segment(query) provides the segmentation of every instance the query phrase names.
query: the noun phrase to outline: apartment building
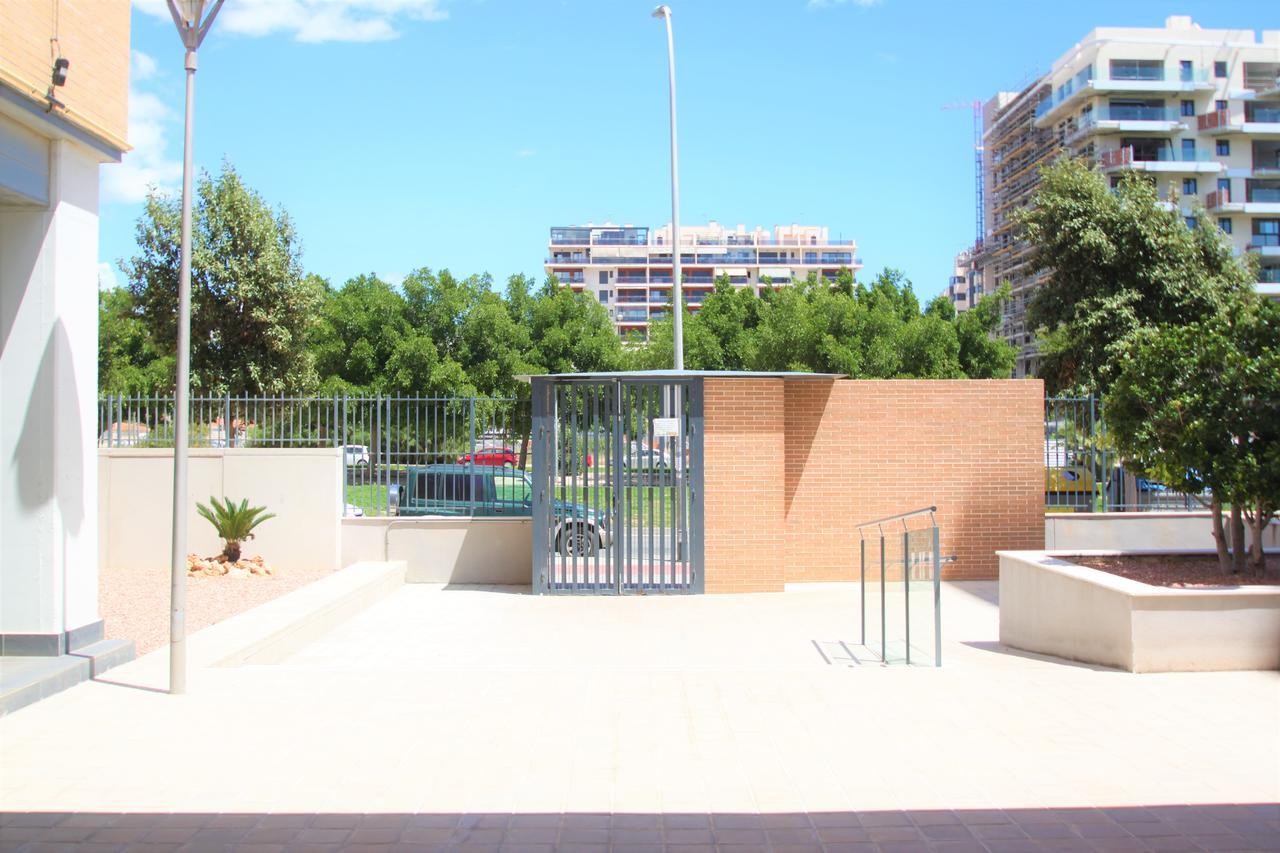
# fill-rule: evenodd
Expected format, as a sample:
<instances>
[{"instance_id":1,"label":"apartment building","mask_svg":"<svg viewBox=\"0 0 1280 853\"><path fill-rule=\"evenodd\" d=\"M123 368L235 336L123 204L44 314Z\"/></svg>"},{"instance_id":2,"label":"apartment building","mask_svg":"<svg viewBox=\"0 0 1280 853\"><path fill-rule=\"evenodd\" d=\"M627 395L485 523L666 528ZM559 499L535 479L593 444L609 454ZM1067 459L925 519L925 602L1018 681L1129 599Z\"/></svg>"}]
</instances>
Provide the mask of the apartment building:
<instances>
[{"instance_id":1,"label":"apartment building","mask_svg":"<svg viewBox=\"0 0 1280 853\"><path fill-rule=\"evenodd\" d=\"M620 335L647 337L650 323L668 314L671 299L673 248L670 223L654 230L643 226L608 224L552 227L544 270L578 292L588 293L605 305ZM855 272L861 268L854 240L830 239L828 227L792 224L768 230L758 226L750 232L741 224L731 229L712 221L705 225L682 225L680 253L685 300L691 313L698 310L719 276L727 276L733 285L760 291L788 286L814 272L834 280L842 267Z\"/></svg>"},{"instance_id":2,"label":"apartment building","mask_svg":"<svg viewBox=\"0 0 1280 853\"><path fill-rule=\"evenodd\" d=\"M979 261L987 290L1009 280L1014 295L1007 307L1002 334L1019 349L1015 376L1034 375L1036 364L1034 332L1025 322L1026 305L1045 274L1032 275L1026 269L1030 247L1022 241L1010 215L1031 201L1041 164L1065 154L1089 158L1116 184L1127 170L1148 174L1165 203L1191 220L1202 209L1228 235L1238 252L1255 255L1260 263L1258 289L1280 297L1280 30L1207 30L1184 16L1172 16L1162 28L1097 28L1059 59L1046 76L1017 93L1000 93L987 103L984 116L987 163L985 181L988 231Z\"/></svg>"},{"instance_id":3,"label":"apartment building","mask_svg":"<svg viewBox=\"0 0 1280 853\"><path fill-rule=\"evenodd\" d=\"M958 312L967 310L975 305L983 292L980 269L976 261L977 249L972 248L963 251L957 255L953 263L953 271L943 295L950 301Z\"/></svg>"}]
</instances>

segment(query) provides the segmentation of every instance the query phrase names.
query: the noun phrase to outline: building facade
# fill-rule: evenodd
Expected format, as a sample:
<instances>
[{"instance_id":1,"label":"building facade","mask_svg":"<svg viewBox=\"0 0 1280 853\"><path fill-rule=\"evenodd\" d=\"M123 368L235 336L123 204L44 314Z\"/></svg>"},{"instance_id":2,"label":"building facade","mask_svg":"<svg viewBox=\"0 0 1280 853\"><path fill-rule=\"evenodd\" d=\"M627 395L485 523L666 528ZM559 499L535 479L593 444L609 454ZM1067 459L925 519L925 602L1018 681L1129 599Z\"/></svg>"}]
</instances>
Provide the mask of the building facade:
<instances>
[{"instance_id":1,"label":"building facade","mask_svg":"<svg viewBox=\"0 0 1280 853\"><path fill-rule=\"evenodd\" d=\"M975 305L983 293L980 269L976 262L978 249L968 249L958 254L953 263L953 272L944 291L944 295L958 312L967 310Z\"/></svg>"},{"instance_id":2,"label":"building facade","mask_svg":"<svg viewBox=\"0 0 1280 853\"><path fill-rule=\"evenodd\" d=\"M1018 350L1015 376L1033 375L1037 364L1034 331L1025 324L1026 305L1046 274L1032 275L1026 269L1030 248L1021 238L1010 215L1028 204L1037 186L1040 165L1065 154L1089 159L1116 184L1127 170L1148 174L1163 201L1185 217L1208 216L1229 236L1238 253L1255 256L1259 265L1258 291L1280 297L1280 30L1207 30L1184 16L1172 16L1162 28L1097 28L1056 61L1048 74L1018 93L1000 93L985 105L987 233L980 261L983 282L989 291L1008 280L1013 290L1001 332Z\"/></svg>"},{"instance_id":3,"label":"building facade","mask_svg":"<svg viewBox=\"0 0 1280 853\"><path fill-rule=\"evenodd\" d=\"M579 292L589 293L606 307L620 335L647 337L649 324L669 313L672 293L672 247L670 223L660 228L606 224L551 228L545 272ZM833 280L843 267L856 273L861 267L854 240L830 240L828 227L799 225L777 226L771 232L759 226L749 232L742 224L731 230L713 221L705 225L681 225L681 259L685 301L690 312L696 312L713 289L716 277L727 276L732 284L761 291L790 285L814 272Z\"/></svg>"},{"instance_id":4,"label":"building facade","mask_svg":"<svg viewBox=\"0 0 1280 853\"><path fill-rule=\"evenodd\" d=\"M0 655L56 656L102 637L102 624L98 614L97 459L96 453L98 200L99 166L119 161L126 148L130 28L130 0L59 0L55 2L0 2L0 389L0 629Z\"/></svg>"}]
</instances>

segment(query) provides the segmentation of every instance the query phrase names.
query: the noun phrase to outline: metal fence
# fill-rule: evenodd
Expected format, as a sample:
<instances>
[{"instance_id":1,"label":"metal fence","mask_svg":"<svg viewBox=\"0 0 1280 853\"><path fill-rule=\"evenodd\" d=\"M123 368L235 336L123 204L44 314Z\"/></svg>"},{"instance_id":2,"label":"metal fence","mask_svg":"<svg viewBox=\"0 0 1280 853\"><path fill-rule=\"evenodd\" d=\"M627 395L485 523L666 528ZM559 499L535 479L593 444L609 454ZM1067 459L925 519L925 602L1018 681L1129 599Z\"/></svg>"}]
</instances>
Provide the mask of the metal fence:
<instances>
[{"instance_id":1,"label":"metal fence","mask_svg":"<svg viewBox=\"0 0 1280 853\"><path fill-rule=\"evenodd\" d=\"M1115 512L1192 510L1201 509L1209 497L1178 493L1159 483L1135 475L1127 470L1113 449L1105 424L1102 405L1096 397L1058 397L1045 399L1044 434L1045 504L1047 512Z\"/></svg>"},{"instance_id":2,"label":"metal fence","mask_svg":"<svg viewBox=\"0 0 1280 853\"><path fill-rule=\"evenodd\" d=\"M524 470L530 463L528 402L511 398L368 397L192 397L190 408L190 446L214 448L343 448L345 515L387 515L394 486L404 487L410 468L444 464L503 467L513 472ZM172 396L107 396L98 402L98 446L105 448L173 447L174 405ZM472 499L436 508L455 514L487 514L485 502Z\"/></svg>"}]
</instances>

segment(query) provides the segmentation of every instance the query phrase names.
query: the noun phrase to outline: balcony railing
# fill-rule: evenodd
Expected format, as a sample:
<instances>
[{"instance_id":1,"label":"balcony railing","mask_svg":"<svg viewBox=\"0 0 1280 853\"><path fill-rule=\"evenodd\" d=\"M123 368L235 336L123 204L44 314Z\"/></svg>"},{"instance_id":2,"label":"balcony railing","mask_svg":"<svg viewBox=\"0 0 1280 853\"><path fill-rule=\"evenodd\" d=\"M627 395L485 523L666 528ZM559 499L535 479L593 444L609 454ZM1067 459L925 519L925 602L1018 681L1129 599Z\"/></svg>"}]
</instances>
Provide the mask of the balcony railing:
<instances>
[{"instance_id":1,"label":"balcony railing","mask_svg":"<svg viewBox=\"0 0 1280 853\"><path fill-rule=\"evenodd\" d=\"M1180 123L1183 117L1179 110L1165 107L1145 106L1106 105L1096 108L1080 118L1082 127L1086 122L1111 121L1133 121L1166 122Z\"/></svg>"},{"instance_id":2,"label":"balcony railing","mask_svg":"<svg viewBox=\"0 0 1280 853\"><path fill-rule=\"evenodd\" d=\"M1197 117L1197 127L1199 131L1206 131L1228 126L1230 119L1228 110L1221 109Z\"/></svg>"},{"instance_id":3,"label":"balcony railing","mask_svg":"<svg viewBox=\"0 0 1280 853\"><path fill-rule=\"evenodd\" d=\"M1106 150L1100 153L1099 161L1103 168L1121 167L1140 162L1212 162L1217 158L1212 152L1205 150L1186 151L1170 147L1165 147L1153 150L1149 149L1136 151L1132 145L1121 148Z\"/></svg>"},{"instance_id":4,"label":"balcony railing","mask_svg":"<svg viewBox=\"0 0 1280 853\"><path fill-rule=\"evenodd\" d=\"M1259 271L1259 283L1280 284L1280 267L1262 267Z\"/></svg>"},{"instance_id":5,"label":"balcony railing","mask_svg":"<svg viewBox=\"0 0 1280 853\"><path fill-rule=\"evenodd\" d=\"M1093 76L1091 67L1083 70L1068 82L1060 86L1051 95L1040 102L1035 111L1035 119L1039 120L1079 92L1089 87L1099 88L1108 83L1117 84L1143 84L1167 82L1182 88L1185 84L1204 84L1210 82L1208 68L1193 69L1190 74L1179 74L1176 79L1169 78L1162 67L1154 71L1135 70L1133 76L1112 73L1110 77ZM1140 91L1149 87L1141 86Z\"/></svg>"},{"instance_id":6,"label":"balcony railing","mask_svg":"<svg viewBox=\"0 0 1280 853\"><path fill-rule=\"evenodd\" d=\"M645 322L649 319L647 309L619 309L616 318L619 322Z\"/></svg>"},{"instance_id":7,"label":"balcony railing","mask_svg":"<svg viewBox=\"0 0 1280 853\"><path fill-rule=\"evenodd\" d=\"M1249 186L1247 189L1247 197L1246 201L1250 203L1273 203L1280 202L1280 188L1276 187L1259 187Z\"/></svg>"},{"instance_id":8,"label":"balcony railing","mask_svg":"<svg viewBox=\"0 0 1280 853\"><path fill-rule=\"evenodd\" d=\"M1252 123L1280 123L1280 106L1276 106L1246 103L1245 108L1245 121Z\"/></svg>"},{"instance_id":9,"label":"balcony railing","mask_svg":"<svg viewBox=\"0 0 1280 853\"><path fill-rule=\"evenodd\" d=\"M644 284L648 282L644 275L628 275L618 274L615 279L616 283L621 284Z\"/></svg>"},{"instance_id":10,"label":"balcony railing","mask_svg":"<svg viewBox=\"0 0 1280 853\"><path fill-rule=\"evenodd\" d=\"M1206 208L1209 210L1214 210L1229 204L1231 200L1231 194L1229 189L1212 191L1206 198Z\"/></svg>"},{"instance_id":11,"label":"balcony railing","mask_svg":"<svg viewBox=\"0 0 1280 853\"><path fill-rule=\"evenodd\" d=\"M1251 235L1249 248L1274 247L1280 246L1280 234L1263 234L1255 233Z\"/></svg>"}]
</instances>

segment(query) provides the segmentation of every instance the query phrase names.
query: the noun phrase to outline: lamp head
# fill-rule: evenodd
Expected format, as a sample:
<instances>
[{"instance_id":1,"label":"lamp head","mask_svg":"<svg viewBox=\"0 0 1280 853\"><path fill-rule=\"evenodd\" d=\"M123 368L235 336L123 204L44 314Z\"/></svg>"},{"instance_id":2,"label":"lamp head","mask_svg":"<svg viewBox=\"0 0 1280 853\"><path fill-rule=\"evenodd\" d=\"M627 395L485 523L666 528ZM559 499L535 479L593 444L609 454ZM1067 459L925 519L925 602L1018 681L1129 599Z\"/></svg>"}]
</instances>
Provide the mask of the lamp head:
<instances>
[{"instance_id":1,"label":"lamp head","mask_svg":"<svg viewBox=\"0 0 1280 853\"><path fill-rule=\"evenodd\" d=\"M671 14L671 9L667 4L663 4L656 7L652 13L652 17L661 19L662 18L669 18Z\"/></svg>"},{"instance_id":2,"label":"lamp head","mask_svg":"<svg viewBox=\"0 0 1280 853\"><path fill-rule=\"evenodd\" d=\"M179 17L188 27L194 27L200 24L206 2L206 0L173 0L175 6Z\"/></svg>"}]
</instances>

